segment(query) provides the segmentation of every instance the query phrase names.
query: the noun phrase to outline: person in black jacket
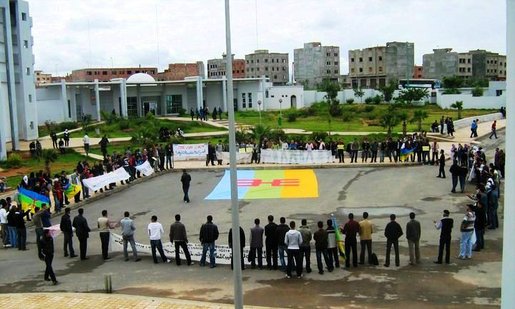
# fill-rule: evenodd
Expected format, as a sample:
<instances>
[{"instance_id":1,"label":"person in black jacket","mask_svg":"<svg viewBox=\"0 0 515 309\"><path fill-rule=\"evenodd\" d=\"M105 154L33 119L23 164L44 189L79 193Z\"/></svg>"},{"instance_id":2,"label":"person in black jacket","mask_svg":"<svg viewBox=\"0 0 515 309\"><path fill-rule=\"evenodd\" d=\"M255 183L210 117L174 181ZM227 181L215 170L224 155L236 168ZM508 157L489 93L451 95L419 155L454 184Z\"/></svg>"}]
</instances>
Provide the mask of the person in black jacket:
<instances>
[{"instance_id":1,"label":"person in black jacket","mask_svg":"<svg viewBox=\"0 0 515 309\"><path fill-rule=\"evenodd\" d=\"M439 222L434 221L436 228L441 230L440 238L439 243L439 251L437 260L433 262L437 264L442 264L442 259L444 248L445 247L446 252L445 259L445 263L448 264L450 263L450 247L451 237L453 226L453 219L449 217L449 211L444 209L443 213L443 217Z\"/></svg>"},{"instance_id":2,"label":"person in black jacket","mask_svg":"<svg viewBox=\"0 0 515 309\"><path fill-rule=\"evenodd\" d=\"M445 159L444 150L440 150L439 165L439 173L437 177L440 178L446 178L445 173L445 168L444 170L445 164Z\"/></svg>"},{"instance_id":3,"label":"person in black jacket","mask_svg":"<svg viewBox=\"0 0 515 309\"><path fill-rule=\"evenodd\" d=\"M83 217L84 209L79 207L78 212L78 216L74 217L73 222L73 226L76 230L76 235L79 241L80 247L80 259L83 260L87 260L86 254L87 250L87 240L89 236L90 229L87 222L86 218Z\"/></svg>"},{"instance_id":4,"label":"person in black jacket","mask_svg":"<svg viewBox=\"0 0 515 309\"><path fill-rule=\"evenodd\" d=\"M189 191L191 179L190 173L189 175L186 170L183 170L183 173L181 177L182 188L184 193L183 201L186 203L190 203L189 195Z\"/></svg>"},{"instance_id":5,"label":"person in black jacket","mask_svg":"<svg viewBox=\"0 0 515 309\"><path fill-rule=\"evenodd\" d=\"M15 211L14 215L14 219L17 231L17 244L18 250L23 250L23 251L27 250L26 247L26 234L27 236L24 216L25 218L26 213L20 208Z\"/></svg>"},{"instance_id":6,"label":"person in black jacket","mask_svg":"<svg viewBox=\"0 0 515 309\"><path fill-rule=\"evenodd\" d=\"M395 255L395 263L398 268L400 266L399 253L399 249L398 240L403 234L402 228L396 221L396 215L391 213L390 217L391 221L386 226L384 234L387 239L386 252L386 257L384 266L389 268L390 262L390 256L391 246L394 245Z\"/></svg>"},{"instance_id":7,"label":"person in black jacket","mask_svg":"<svg viewBox=\"0 0 515 309\"><path fill-rule=\"evenodd\" d=\"M277 270L278 266L277 261L278 263L278 241L276 233L277 228L277 224L274 223L274 218L271 214L268 217L268 223L265 227L265 245L266 255L267 267L270 271L272 269Z\"/></svg>"},{"instance_id":8,"label":"person in black jacket","mask_svg":"<svg viewBox=\"0 0 515 309\"><path fill-rule=\"evenodd\" d=\"M68 253L69 251L70 258L78 257L75 254L73 246L73 239L72 241L73 235L72 224L70 216L70 211L72 210L68 207L65 208L65 213L61 218L60 226L60 230L62 231L64 238L64 246L63 244L64 257L68 257Z\"/></svg>"},{"instance_id":9,"label":"person in black jacket","mask_svg":"<svg viewBox=\"0 0 515 309\"><path fill-rule=\"evenodd\" d=\"M46 269L45 267L44 281L52 281L55 286L58 283L52 267L52 263L54 255L54 245L52 236L50 234L50 230L46 229L45 228L43 236L39 241L40 252L39 252L41 260L45 261Z\"/></svg>"},{"instance_id":10,"label":"person in black jacket","mask_svg":"<svg viewBox=\"0 0 515 309\"><path fill-rule=\"evenodd\" d=\"M212 222L213 218L210 214L207 217L207 222L201 226L199 235L199 239L203 247L202 254L200 262L200 266L205 266L206 258L206 254L209 249L210 261L210 268L216 267L215 245L215 241L218 239L219 233L217 226Z\"/></svg>"},{"instance_id":11,"label":"person in black jacket","mask_svg":"<svg viewBox=\"0 0 515 309\"><path fill-rule=\"evenodd\" d=\"M243 249L245 245L245 235L244 230L240 227L239 226L240 236L240 249L241 265L241 269L244 270L245 268L243 253ZM229 231L228 238L228 244L231 249L231 270L232 270L234 266L233 261L233 246L232 231L232 227Z\"/></svg>"},{"instance_id":12,"label":"person in black jacket","mask_svg":"<svg viewBox=\"0 0 515 309\"><path fill-rule=\"evenodd\" d=\"M281 217L280 220L280 224L277 226L276 231L276 237L278 245L279 257L282 271L286 271L286 267L287 265L285 259L285 252L287 252L287 247L284 241L286 233L290 230L290 227L285 223L286 221L285 217Z\"/></svg>"}]
</instances>

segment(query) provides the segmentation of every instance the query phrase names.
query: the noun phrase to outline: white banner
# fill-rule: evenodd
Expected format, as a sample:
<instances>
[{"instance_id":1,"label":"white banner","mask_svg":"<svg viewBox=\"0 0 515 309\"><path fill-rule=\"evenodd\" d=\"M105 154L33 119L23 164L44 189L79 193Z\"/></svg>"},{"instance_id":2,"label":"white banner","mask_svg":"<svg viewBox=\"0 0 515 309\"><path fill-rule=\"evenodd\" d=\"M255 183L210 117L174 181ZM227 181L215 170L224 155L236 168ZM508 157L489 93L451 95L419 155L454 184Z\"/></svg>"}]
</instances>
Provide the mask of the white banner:
<instances>
[{"instance_id":1,"label":"white banner","mask_svg":"<svg viewBox=\"0 0 515 309\"><path fill-rule=\"evenodd\" d=\"M303 150L280 150L262 149L261 152L260 163L271 163L294 164L316 164L329 163L334 161L331 151L325 150L315 150L311 151Z\"/></svg>"},{"instance_id":2,"label":"white banner","mask_svg":"<svg viewBox=\"0 0 515 309\"><path fill-rule=\"evenodd\" d=\"M238 153L240 152L236 153L237 163L240 164L247 164L251 162L252 154L253 153ZM230 153L228 152L222 152L222 160L227 163L229 163L230 159Z\"/></svg>"},{"instance_id":3,"label":"white banner","mask_svg":"<svg viewBox=\"0 0 515 309\"><path fill-rule=\"evenodd\" d=\"M226 245L215 245L216 263L219 264L225 264L230 265L231 257L231 249ZM122 236L111 232L110 245L111 250L115 252L123 252L123 240ZM188 243L188 249L190 253L192 261L200 261L202 254L202 245L198 244ZM170 242L163 242L163 251L168 258L175 258L175 246ZM148 240L148 244L144 244L136 242L136 247L138 254L142 253L151 255L151 249L150 240ZM243 251L245 265L249 264L248 259L249 250L245 247ZM186 259L182 250L181 249L180 252L180 256L182 260ZM206 265L209 264L209 250L206 255ZM266 255L263 247L263 249L263 260ZM130 244L128 247L130 253Z\"/></svg>"},{"instance_id":4,"label":"white banner","mask_svg":"<svg viewBox=\"0 0 515 309\"><path fill-rule=\"evenodd\" d=\"M137 170L143 174L144 176L148 176L154 173L154 170L147 160L147 161L140 165L135 167L136 169Z\"/></svg>"},{"instance_id":5,"label":"white banner","mask_svg":"<svg viewBox=\"0 0 515 309\"><path fill-rule=\"evenodd\" d=\"M115 183L120 181L129 179L131 177L124 168L120 167L114 171L109 173L94 177L85 179L83 180L83 184L91 190L96 191L110 184L111 183Z\"/></svg>"},{"instance_id":6,"label":"white banner","mask_svg":"<svg viewBox=\"0 0 515 309\"><path fill-rule=\"evenodd\" d=\"M198 159L205 160L208 150L207 144L174 144L173 146L174 160L181 160Z\"/></svg>"}]
</instances>

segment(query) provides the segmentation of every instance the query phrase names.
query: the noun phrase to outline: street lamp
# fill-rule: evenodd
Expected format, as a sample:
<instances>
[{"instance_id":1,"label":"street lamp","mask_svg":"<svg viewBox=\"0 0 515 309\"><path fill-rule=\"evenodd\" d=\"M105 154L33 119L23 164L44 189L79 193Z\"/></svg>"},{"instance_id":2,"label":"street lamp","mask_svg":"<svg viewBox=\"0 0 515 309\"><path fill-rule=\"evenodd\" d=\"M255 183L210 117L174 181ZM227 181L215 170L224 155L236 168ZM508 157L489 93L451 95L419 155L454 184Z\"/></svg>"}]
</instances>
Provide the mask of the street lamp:
<instances>
[{"instance_id":1,"label":"street lamp","mask_svg":"<svg viewBox=\"0 0 515 309\"><path fill-rule=\"evenodd\" d=\"M280 114L278 122L279 123L279 127L282 127L282 101L284 100L280 99L279 98L280 108Z\"/></svg>"},{"instance_id":2,"label":"street lamp","mask_svg":"<svg viewBox=\"0 0 515 309\"><path fill-rule=\"evenodd\" d=\"M258 100L257 102L258 106L259 116L260 121L260 125L262 124L261 113L261 104L262 104L261 100Z\"/></svg>"}]
</instances>

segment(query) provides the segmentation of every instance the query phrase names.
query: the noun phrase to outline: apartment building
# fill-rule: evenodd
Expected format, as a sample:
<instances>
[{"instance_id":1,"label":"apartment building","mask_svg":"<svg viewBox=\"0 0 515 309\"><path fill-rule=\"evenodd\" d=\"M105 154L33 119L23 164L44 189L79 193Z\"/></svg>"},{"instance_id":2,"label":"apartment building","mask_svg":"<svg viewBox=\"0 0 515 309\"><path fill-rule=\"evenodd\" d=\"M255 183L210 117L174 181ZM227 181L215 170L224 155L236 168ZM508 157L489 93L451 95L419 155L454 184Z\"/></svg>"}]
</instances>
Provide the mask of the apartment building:
<instances>
[{"instance_id":1,"label":"apartment building","mask_svg":"<svg viewBox=\"0 0 515 309\"><path fill-rule=\"evenodd\" d=\"M34 58L32 49L33 41L31 32L32 26L32 19L29 15L29 5L27 1L17 0L0 0L0 22L2 31L0 31L0 69L0 160L6 160L7 142L12 141L12 149L19 150L19 140L32 140L38 137L36 100L35 95Z\"/></svg>"},{"instance_id":2,"label":"apartment building","mask_svg":"<svg viewBox=\"0 0 515 309\"><path fill-rule=\"evenodd\" d=\"M159 72L156 77L157 81L180 80L184 80L186 77L197 76L205 77L205 70L203 61L198 61L195 63L173 63L169 64L167 69L164 70L164 72Z\"/></svg>"},{"instance_id":3,"label":"apartment building","mask_svg":"<svg viewBox=\"0 0 515 309\"><path fill-rule=\"evenodd\" d=\"M36 87L37 87L44 84L52 83L52 74L48 73L42 73L44 72L40 70L36 70L34 71L36 82Z\"/></svg>"},{"instance_id":4,"label":"apartment building","mask_svg":"<svg viewBox=\"0 0 515 309\"><path fill-rule=\"evenodd\" d=\"M353 50L349 50L349 77L353 88L378 88L387 84L389 80L398 80L412 77L414 68L414 43L406 42L389 42L384 46L379 46Z\"/></svg>"},{"instance_id":5,"label":"apartment building","mask_svg":"<svg viewBox=\"0 0 515 309\"><path fill-rule=\"evenodd\" d=\"M124 78L126 79L130 76L137 73L144 73L148 74L152 76L156 76L158 69L155 67L140 67L118 68L89 68L74 70L72 72L68 77L67 75L67 81L72 81L83 82L87 81L90 82L98 79L99 81L106 82L116 78Z\"/></svg>"},{"instance_id":6,"label":"apartment building","mask_svg":"<svg viewBox=\"0 0 515 309\"><path fill-rule=\"evenodd\" d=\"M267 50L256 50L254 53L245 55L245 76L248 78L258 78L264 75L275 85L286 85L289 81L289 57L288 53L271 53Z\"/></svg>"},{"instance_id":7,"label":"apartment building","mask_svg":"<svg viewBox=\"0 0 515 309\"><path fill-rule=\"evenodd\" d=\"M340 76L340 50L338 46L324 46L319 42L312 42L308 43L305 43L303 48L294 49L294 79L295 83L302 84L306 89L314 88L324 80L338 81Z\"/></svg>"},{"instance_id":8,"label":"apartment building","mask_svg":"<svg viewBox=\"0 0 515 309\"><path fill-rule=\"evenodd\" d=\"M221 59L211 59L207 61L207 79L220 79L224 76L226 76L226 54L223 54ZM245 78L245 59L234 59L234 55L232 55L232 66L233 78Z\"/></svg>"}]
</instances>

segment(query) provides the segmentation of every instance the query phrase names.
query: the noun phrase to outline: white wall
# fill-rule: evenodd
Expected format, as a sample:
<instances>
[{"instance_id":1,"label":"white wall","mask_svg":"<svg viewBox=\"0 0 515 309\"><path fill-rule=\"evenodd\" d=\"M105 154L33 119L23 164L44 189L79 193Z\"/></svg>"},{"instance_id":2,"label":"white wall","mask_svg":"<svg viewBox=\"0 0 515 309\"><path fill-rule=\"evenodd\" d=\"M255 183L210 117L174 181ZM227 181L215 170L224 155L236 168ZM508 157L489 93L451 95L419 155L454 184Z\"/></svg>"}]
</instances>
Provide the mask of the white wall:
<instances>
[{"instance_id":1,"label":"white wall","mask_svg":"<svg viewBox=\"0 0 515 309\"><path fill-rule=\"evenodd\" d=\"M67 115L64 114L62 107L62 102L59 98L58 100L42 100L37 102L38 116L38 125L44 125L45 121L49 121L58 123L62 122L67 121Z\"/></svg>"},{"instance_id":2,"label":"white wall","mask_svg":"<svg viewBox=\"0 0 515 309\"><path fill-rule=\"evenodd\" d=\"M297 109L303 108L305 106L305 102L303 86L276 86L268 88L268 98L265 98L264 110L269 110L288 109L294 107L295 104ZM282 103L278 102L282 99Z\"/></svg>"},{"instance_id":3,"label":"white wall","mask_svg":"<svg viewBox=\"0 0 515 309\"><path fill-rule=\"evenodd\" d=\"M443 94L439 91L437 94L437 104L442 108L450 108L451 105L457 101L463 101L463 109L479 109L492 108L496 109L506 105L506 98L505 94L498 96L488 96L474 97L470 94Z\"/></svg>"}]
</instances>

